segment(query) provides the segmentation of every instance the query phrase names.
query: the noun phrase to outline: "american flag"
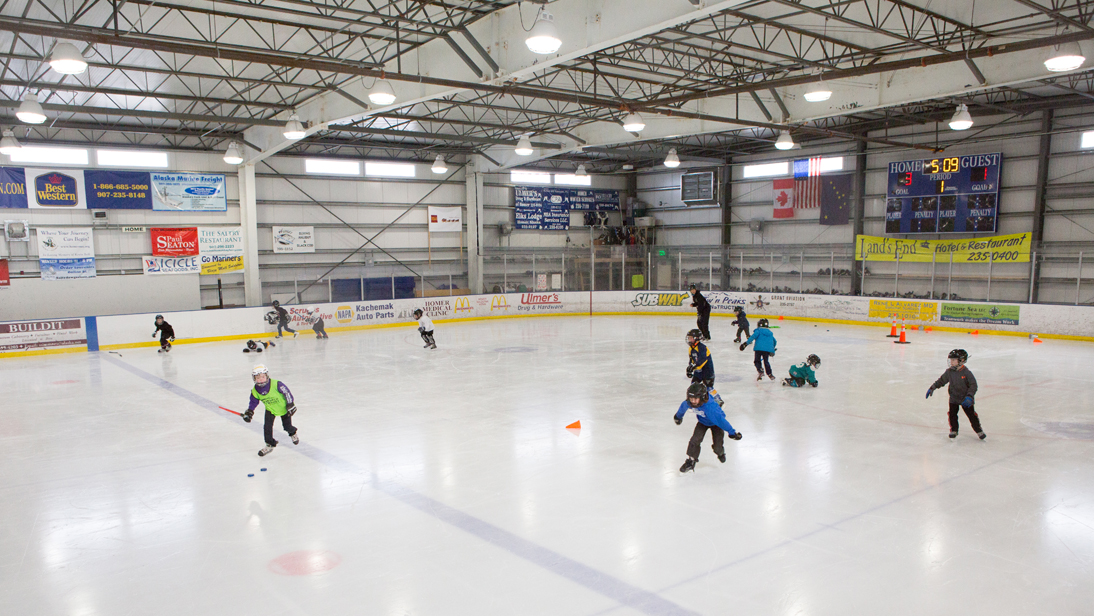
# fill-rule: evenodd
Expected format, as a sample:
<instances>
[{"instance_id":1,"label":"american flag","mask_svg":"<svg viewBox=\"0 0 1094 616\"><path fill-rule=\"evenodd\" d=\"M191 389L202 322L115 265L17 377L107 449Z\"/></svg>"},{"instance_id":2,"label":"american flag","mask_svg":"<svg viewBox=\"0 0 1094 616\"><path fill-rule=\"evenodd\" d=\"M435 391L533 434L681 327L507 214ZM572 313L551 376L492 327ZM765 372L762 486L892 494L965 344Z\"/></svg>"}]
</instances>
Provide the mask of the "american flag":
<instances>
[{"instance_id":1,"label":"american flag","mask_svg":"<svg viewBox=\"0 0 1094 616\"><path fill-rule=\"evenodd\" d=\"M809 159L793 160L793 172L795 184L794 191L794 209L815 208L820 206L821 186L821 157L814 157Z\"/></svg>"}]
</instances>

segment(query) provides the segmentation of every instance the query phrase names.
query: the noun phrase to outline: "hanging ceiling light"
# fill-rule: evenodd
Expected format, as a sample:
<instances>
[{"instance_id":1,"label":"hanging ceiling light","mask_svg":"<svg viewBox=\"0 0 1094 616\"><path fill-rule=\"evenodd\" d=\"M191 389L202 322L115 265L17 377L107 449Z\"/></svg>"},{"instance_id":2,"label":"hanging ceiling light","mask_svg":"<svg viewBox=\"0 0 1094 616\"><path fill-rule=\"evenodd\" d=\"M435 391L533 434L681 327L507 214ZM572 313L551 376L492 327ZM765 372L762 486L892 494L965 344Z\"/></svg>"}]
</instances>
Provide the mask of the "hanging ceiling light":
<instances>
[{"instance_id":1,"label":"hanging ceiling light","mask_svg":"<svg viewBox=\"0 0 1094 616\"><path fill-rule=\"evenodd\" d=\"M974 123L966 104L960 104L950 121L949 126L952 130L961 131L969 129Z\"/></svg>"},{"instance_id":2,"label":"hanging ceiling light","mask_svg":"<svg viewBox=\"0 0 1094 616\"><path fill-rule=\"evenodd\" d=\"M514 152L519 156L528 156L532 155L534 151L528 135L522 135L519 140Z\"/></svg>"},{"instance_id":3,"label":"hanging ceiling light","mask_svg":"<svg viewBox=\"0 0 1094 616\"><path fill-rule=\"evenodd\" d=\"M1052 72L1058 72L1071 71L1080 68L1085 62L1085 58L1077 42L1059 45L1055 47L1048 58L1044 61L1045 68Z\"/></svg>"},{"instance_id":4,"label":"hanging ceiling light","mask_svg":"<svg viewBox=\"0 0 1094 616\"><path fill-rule=\"evenodd\" d=\"M782 130L775 144L776 149L781 150L789 150L793 148L795 144L788 130Z\"/></svg>"},{"instance_id":5,"label":"hanging ceiling light","mask_svg":"<svg viewBox=\"0 0 1094 616\"><path fill-rule=\"evenodd\" d=\"M832 92L825 84L822 79L817 82L810 86L810 87L804 95L805 100L809 102L822 102L827 100L832 96Z\"/></svg>"},{"instance_id":6,"label":"hanging ceiling light","mask_svg":"<svg viewBox=\"0 0 1094 616\"><path fill-rule=\"evenodd\" d=\"M294 112L290 117L286 124L282 135L287 139L292 140L298 140L304 138L306 134L305 128L296 113Z\"/></svg>"},{"instance_id":7,"label":"hanging ceiling light","mask_svg":"<svg viewBox=\"0 0 1094 616\"><path fill-rule=\"evenodd\" d=\"M16 139L12 130L8 129L4 129L2 132L2 139L0 139L0 154L9 155L9 156L19 150L22 146Z\"/></svg>"},{"instance_id":8,"label":"hanging ceiling light","mask_svg":"<svg viewBox=\"0 0 1094 616\"><path fill-rule=\"evenodd\" d=\"M243 158L242 153L237 143L233 141L228 146L223 157L223 161L231 165L237 165L243 162Z\"/></svg>"},{"instance_id":9,"label":"hanging ceiling light","mask_svg":"<svg viewBox=\"0 0 1094 616\"><path fill-rule=\"evenodd\" d=\"M17 118L24 123L33 124L42 124L47 118L42 107L38 102L37 95L28 92L24 97L23 101L18 109L16 113Z\"/></svg>"},{"instance_id":10,"label":"hanging ceiling light","mask_svg":"<svg viewBox=\"0 0 1094 616\"><path fill-rule=\"evenodd\" d=\"M387 80L378 80L368 95L369 100L374 104L380 106L385 106L390 105L395 102L397 98L391 85Z\"/></svg>"},{"instance_id":11,"label":"hanging ceiling light","mask_svg":"<svg viewBox=\"0 0 1094 616\"><path fill-rule=\"evenodd\" d=\"M625 117L622 124L625 131L636 133L641 132L646 126L643 117L636 113L631 113Z\"/></svg>"},{"instance_id":12,"label":"hanging ceiling light","mask_svg":"<svg viewBox=\"0 0 1094 616\"><path fill-rule=\"evenodd\" d=\"M577 168L575 175L578 177L584 177L588 176L587 170L585 164L580 164Z\"/></svg>"},{"instance_id":13,"label":"hanging ceiling light","mask_svg":"<svg viewBox=\"0 0 1094 616\"><path fill-rule=\"evenodd\" d=\"M83 73L87 70L88 64L77 48L73 44L65 42L60 42L55 47L49 61L50 66L57 72L63 74L70 75Z\"/></svg>"},{"instance_id":14,"label":"hanging ceiling light","mask_svg":"<svg viewBox=\"0 0 1094 616\"><path fill-rule=\"evenodd\" d=\"M545 55L555 53L560 47L562 43L557 29L554 23L554 19L545 6L540 9L535 23L526 39L526 45L533 53Z\"/></svg>"},{"instance_id":15,"label":"hanging ceiling light","mask_svg":"<svg viewBox=\"0 0 1094 616\"><path fill-rule=\"evenodd\" d=\"M437 155L435 159L431 168L432 172L436 174L446 173L448 169L443 155Z\"/></svg>"},{"instance_id":16,"label":"hanging ceiling light","mask_svg":"<svg viewBox=\"0 0 1094 616\"><path fill-rule=\"evenodd\" d=\"M673 168L679 167L681 163L677 153L677 150L674 148L670 149L664 161L664 164L666 167Z\"/></svg>"}]
</instances>

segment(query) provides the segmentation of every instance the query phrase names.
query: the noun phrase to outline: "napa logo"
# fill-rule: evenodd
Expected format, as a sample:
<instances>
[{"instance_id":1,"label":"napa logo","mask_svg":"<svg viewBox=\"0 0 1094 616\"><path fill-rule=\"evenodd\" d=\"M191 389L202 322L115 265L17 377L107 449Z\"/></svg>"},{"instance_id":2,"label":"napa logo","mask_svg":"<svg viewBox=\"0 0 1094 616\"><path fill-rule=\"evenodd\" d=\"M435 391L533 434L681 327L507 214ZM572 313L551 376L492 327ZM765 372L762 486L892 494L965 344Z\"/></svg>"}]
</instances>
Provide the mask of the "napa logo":
<instances>
[{"instance_id":1,"label":"napa logo","mask_svg":"<svg viewBox=\"0 0 1094 616\"><path fill-rule=\"evenodd\" d=\"M35 195L39 206L54 207L75 207L79 206L78 186L77 181L74 177L62 173L53 172L46 174L40 175L35 178Z\"/></svg>"},{"instance_id":2,"label":"napa logo","mask_svg":"<svg viewBox=\"0 0 1094 616\"><path fill-rule=\"evenodd\" d=\"M455 307L454 309L456 313L460 313L461 311L465 311L470 312L472 309L470 301L466 296L457 298L454 305Z\"/></svg>"},{"instance_id":3,"label":"napa logo","mask_svg":"<svg viewBox=\"0 0 1094 616\"><path fill-rule=\"evenodd\" d=\"M494 295L491 300L491 311L496 309L501 310L506 310L510 308L510 307L505 296L499 295Z\"/></svg>"},{"instance_id":4,"label":"napa logo","mask_svg":"<svg viewBox=\"0 0 1094 616\"><path fill-rule=\"evenodd\" d=\"M635 307L677 307L682 306L684 301L690 297L690 293L638 293L635 298L631 303Z\"/></svg>"},{"instance_id":5,"label":"napa logo","mask_svg":"<svg viewBox=\"0 0 1094 616\"><path fill-rule=\"evenodd\" d=\"M218 193L218 188L209 186L192 186L184 189L185 193L198 196L212 196Z\"/></svg>"},{"instance_id":6,"label":"napa logo","mask_svg":"<svg viewBox=\"0 0 1094 616\"><path fill-rule=\"evenodd\" d=\"M335 313L335 318L339 323L344 324L352 322L354 318L354 311L352 307L347 305L338 306Z\"/></svg>"}]
</instances>

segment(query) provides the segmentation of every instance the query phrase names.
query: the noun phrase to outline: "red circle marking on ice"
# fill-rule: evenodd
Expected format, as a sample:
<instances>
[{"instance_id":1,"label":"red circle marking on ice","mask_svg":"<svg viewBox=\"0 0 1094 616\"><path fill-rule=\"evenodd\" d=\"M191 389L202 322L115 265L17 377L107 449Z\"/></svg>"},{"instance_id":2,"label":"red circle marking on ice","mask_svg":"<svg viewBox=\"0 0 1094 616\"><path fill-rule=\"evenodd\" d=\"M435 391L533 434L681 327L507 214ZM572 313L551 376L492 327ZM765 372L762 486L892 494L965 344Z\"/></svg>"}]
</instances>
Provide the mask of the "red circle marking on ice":
<instances>
[{"instance_id":1,"label":"red circle marking on ice","mask_svg":"<svg viewBox=\"0 0 1094 616\"><path fill-rule=\"evenodd\" d=\"M341 556L334 552L322 550L304 550L284 554L270 561L269 568L272 572L282 575L299 576L316 574L331 570L339 565L341 561Z\"/></svg>"},{"instance_id":2,"label":"red circle marking on ice","mask_svg":"<svg viewBox=\"0 0 1094 616\"><path fill-rule=\"evenodd\" d=\"M74 384L80 382L77 380L60 380L62 381L58 381L52 382L53 385Z\"/></svg>"}]
</instances>

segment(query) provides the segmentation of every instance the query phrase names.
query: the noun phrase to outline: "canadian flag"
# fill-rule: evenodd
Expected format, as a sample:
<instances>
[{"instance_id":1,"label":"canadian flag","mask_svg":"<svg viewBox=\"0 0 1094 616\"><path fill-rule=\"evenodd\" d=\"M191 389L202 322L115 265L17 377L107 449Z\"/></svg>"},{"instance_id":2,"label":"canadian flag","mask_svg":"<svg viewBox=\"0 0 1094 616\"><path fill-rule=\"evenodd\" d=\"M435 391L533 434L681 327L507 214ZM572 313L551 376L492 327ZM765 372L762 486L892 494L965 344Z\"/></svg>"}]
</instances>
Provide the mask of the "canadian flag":
<instances>
[{"instance_id":1,"label":"canadian flag","mask_svg":"<svg viewBox=\"0 0 1094 616\"><path fill-rule=\"evenodd\" d=\"M777 179L773 181L774 205L773 218L790 218L794 216L794 190L795 182L793 178Z\"/></svg>"}]
</instances>

